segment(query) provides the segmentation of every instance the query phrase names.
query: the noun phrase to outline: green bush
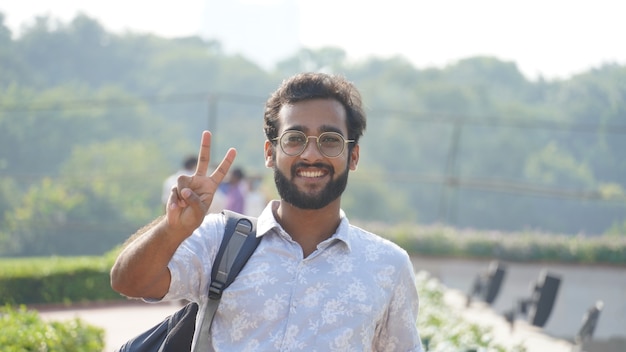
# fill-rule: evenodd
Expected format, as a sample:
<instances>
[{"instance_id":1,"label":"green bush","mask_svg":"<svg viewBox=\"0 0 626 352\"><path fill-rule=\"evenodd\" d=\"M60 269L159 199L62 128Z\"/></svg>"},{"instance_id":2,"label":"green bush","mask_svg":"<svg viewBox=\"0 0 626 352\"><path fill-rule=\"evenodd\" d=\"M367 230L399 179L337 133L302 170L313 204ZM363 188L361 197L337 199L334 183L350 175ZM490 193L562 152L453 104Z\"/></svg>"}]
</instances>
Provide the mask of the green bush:
<instances>
[{"instance_id":1,"label":"green bush","mask_svg":"<svg viewBox=\"0 0 626 352\"><path fill-rule=\"evenodd\" d=\"M571 236L534 232L514 233L462 230L441 226L400 226L392 227L375 224L360 224L363 226L395 242L404 248L412 255L503 260L511 262L549 262L591 264L605 264L626 266L626 237L610 236ZM102 256L31 258L0 259L0 305L11 304L69 303L126 299L111 289L109 272L121 247L117 247Z\"/></svg>"},{"instance_id":2,"label":"green bush","mask_svg":"<svg viewBox=\"0 0 626 352\"><path fill-rule=\"evenodd\" d=\"M523 352L527 350L522 344L509 349L493 341L493 336L490 328L466 321L456 312L446 305L443 298L444 294L444 287L435 279L425 272L419 272L416 277L416 282L420 299L420 311L417 324L426 351L467 351L476 350L500 352Z\"/></svg>"},{"instance_id":3,"label":"green bush","mask_svg":"<svg viewBox=\"0 0 626 352\"><path fill-rule=\"evenodd\" d=\"M513 262L549 262L591 264L626 265L626 237L621 237L605 235L601 236L593 236L552 234L537 232L509 233L494 231L484 231L460 230L442 226L399 226L397 227L368 227L375 232L395 242L414 255L487 259L495 259Z\"/></svg>"},{"instance_id":4,"label":"green bush","mask_svg":"<svg viewBox=\"0 0 626 352\"><path fill-rule=\"evenodd\" d=\"M111 289L109 272L113 260L108 256L101 257L66 257L5 259L0 261L0 304L13 304L70 303L121 299L124 298Z\"/></svg>"},{"instance_id":5,"label":"green bush","mask_svg":"<svg viewBox=\"0 0 626 352\"><path fill-rule=\"evenodd\" d=\"M104 330L84 323L79 318L65 322L44 322L35 311L27 311L24 305L17 309L6 306L0 309L0 344L3 352L20 352L24 351L43 352L101 352L104 348Z\"/></svg>"}]
</instances>

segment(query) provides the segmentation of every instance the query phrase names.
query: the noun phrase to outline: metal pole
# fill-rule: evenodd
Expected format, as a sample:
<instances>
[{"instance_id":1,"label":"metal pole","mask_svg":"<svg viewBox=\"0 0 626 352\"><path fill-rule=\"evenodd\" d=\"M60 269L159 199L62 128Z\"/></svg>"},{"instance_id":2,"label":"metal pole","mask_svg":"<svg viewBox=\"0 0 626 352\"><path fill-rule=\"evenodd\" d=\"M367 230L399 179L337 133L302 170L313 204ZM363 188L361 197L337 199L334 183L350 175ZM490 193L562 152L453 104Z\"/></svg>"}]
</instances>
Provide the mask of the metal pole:
<instances>
[{"instance_id":1,"label":"metal pole","mask_svg":"<svg viewBox=\"0 0 626 352\"><path fill-rule=\"evenodd\" d=\"M211 135L216 136L217 124L217 106L219 98L217 94L211 93L208 96L208 130L213 134ZM215 138L212 138L211 143L211 153L210 157L213 161L213 151L216 149Z\"/></svg>"},{"instance_id":2,"label":"metal pole","mask_svg":"<svg viewBox=\"0 0 626 352\"><path fill-rule=\"evenodd\" d=\"M439 218L441 222L449 224L456 224L456 219L457 195L459 183L458 176L457 156L463 127L463 119L456 119L454 126L453 133L447 159L445 179L440 196Z\"/></svg>"}]
</instances>

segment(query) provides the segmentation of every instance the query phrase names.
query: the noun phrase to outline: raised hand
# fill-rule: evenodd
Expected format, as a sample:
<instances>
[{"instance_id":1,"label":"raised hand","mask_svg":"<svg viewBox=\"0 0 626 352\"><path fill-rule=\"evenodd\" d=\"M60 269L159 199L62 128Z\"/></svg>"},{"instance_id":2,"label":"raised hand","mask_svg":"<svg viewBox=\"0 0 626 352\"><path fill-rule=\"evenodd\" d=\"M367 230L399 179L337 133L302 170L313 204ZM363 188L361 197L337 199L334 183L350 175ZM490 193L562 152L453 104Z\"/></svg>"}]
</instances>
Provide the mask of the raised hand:
<instances>
[{"instance_id":1,"label":"raised hand","mask_svg":"<svg viewBox=\"0 0 626 352\"><path fill-rule=\"evenodd\" d=\"M173 188L167 206L166 215L170 227L185 231L188 235L200 225L208 211L214 196L217 191L220 184L230 168L236 156L236 149L230 148L216 169L209 175L207 175L210 161L211 139L211 133L208 131L203 131L196 170L192 176L179 176L177 186Z\"/></svg>"}]
</instances>

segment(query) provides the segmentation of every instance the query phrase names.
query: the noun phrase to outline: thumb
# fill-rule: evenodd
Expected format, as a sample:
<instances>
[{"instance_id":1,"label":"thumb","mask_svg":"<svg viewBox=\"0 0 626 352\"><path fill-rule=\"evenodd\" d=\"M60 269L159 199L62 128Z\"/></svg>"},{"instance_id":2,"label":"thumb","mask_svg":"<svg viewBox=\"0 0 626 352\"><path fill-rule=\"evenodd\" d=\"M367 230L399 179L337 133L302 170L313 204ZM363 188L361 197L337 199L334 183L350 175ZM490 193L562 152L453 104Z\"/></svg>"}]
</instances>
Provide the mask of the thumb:
<instances>
[{"instance_id":1,"label":"thumb","mask_svg":"<svg viewBox=\"0 0 626 352\"><path fill-rule=\"evenodd\" d=\"M183 188L181 191L181 196L191 210L193 217L201 222L203 217L205 216L207 211L208 211L208 207L202 200L198 195L189 188Z\"/></svg>"}]
</instances>

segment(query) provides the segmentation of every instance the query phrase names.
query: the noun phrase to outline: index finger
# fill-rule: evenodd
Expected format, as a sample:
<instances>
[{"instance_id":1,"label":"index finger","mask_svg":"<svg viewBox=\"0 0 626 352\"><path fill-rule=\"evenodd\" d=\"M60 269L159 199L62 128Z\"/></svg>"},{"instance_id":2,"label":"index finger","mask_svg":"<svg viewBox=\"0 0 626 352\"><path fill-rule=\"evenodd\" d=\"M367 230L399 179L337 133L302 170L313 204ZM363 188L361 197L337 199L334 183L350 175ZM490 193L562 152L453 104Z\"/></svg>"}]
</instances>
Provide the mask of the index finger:
<instances>
[{"instance_id":1,"label":"index finger","mask_svg":"<svg viewBox=\"0 0 626 352\"><path fill-rule=\"evenodd\" d=\"M198 156L198 163L197 163L195 175L200 176L206 176L208 169L210 160L211 142L211 133L208 131L203 131L201 139L201 144Z\"/></svg>"}]
</instances>

